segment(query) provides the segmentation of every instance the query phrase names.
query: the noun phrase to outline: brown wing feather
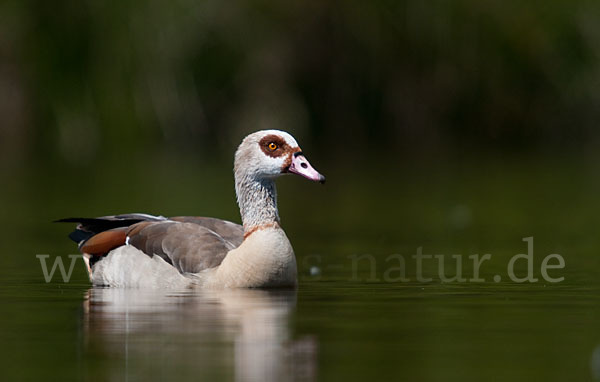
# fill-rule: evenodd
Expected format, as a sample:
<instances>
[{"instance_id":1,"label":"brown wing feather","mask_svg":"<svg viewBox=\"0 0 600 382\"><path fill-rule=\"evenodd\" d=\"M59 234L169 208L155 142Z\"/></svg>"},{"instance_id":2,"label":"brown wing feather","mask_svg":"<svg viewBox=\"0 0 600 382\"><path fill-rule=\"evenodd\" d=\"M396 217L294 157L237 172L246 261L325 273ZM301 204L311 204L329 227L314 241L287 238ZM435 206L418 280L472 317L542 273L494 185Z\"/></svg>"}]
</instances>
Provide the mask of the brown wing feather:
<instances>
[{"instance_id":1,"label":"brown wing feather","mask_svg":"<svg viewBox=\"0 0 600 382\"><path fill-rule=\"evenodd\" d=\"M93 236L80 247L80 251L83 253L87 253L93 255L102 255L107 253L111 250L125 244L129 227L121 227L101 232Z\"/></svg>"}]
</instances>

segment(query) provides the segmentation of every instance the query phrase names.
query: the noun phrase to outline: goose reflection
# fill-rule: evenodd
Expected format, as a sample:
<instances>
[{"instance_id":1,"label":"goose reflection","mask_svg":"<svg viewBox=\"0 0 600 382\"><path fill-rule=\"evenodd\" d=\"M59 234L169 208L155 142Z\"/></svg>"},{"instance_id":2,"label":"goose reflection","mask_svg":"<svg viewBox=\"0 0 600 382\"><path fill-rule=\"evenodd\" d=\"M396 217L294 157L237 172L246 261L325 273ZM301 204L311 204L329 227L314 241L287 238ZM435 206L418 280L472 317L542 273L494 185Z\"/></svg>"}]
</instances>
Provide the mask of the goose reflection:
<instances>
[{"instance_id":1,"label":"goose reflection","mask_svg":"<svg viewBox=\"0 0 600 382\"><path fill-rule=\"evenodd\" d=\"M93 370L94 378L115 380L132 379L173 379L258 381L315 380L317 341L312 337L292 339L289 327L290 314L296 303L296 291L239 290L162 292L130 289L93 288L88 291L84 306L84 316L85 350L108 360Z\"/></svg>"}]
</instances>

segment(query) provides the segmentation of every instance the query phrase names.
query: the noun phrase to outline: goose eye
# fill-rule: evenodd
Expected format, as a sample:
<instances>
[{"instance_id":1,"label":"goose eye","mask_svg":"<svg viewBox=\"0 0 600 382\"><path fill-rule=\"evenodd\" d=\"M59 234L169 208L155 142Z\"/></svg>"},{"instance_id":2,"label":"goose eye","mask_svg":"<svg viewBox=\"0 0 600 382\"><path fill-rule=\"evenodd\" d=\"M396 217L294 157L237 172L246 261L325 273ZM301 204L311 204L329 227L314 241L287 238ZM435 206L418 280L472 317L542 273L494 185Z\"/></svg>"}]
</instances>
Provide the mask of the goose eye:
<instances>
[{"instance_id":1,"label":"goose eye","mask_svg":"<svg viewBox=\"0 0 600 382\"><path fill-rule=\"evenodd\" d=\"M270 151L275 151L278 147L278 145L276 143L272 142L268 144L268 147Z\"/></svg>"}]
</instances>

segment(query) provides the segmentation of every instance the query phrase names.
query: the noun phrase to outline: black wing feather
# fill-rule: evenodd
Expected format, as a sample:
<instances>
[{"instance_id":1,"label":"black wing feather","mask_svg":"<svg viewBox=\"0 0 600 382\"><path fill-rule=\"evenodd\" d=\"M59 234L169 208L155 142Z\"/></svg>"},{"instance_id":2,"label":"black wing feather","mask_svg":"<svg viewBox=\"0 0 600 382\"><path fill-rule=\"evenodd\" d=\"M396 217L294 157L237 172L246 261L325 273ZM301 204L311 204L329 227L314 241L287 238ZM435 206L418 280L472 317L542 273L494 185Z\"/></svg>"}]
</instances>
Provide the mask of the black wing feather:
<instances>
[{"instance_id":1,"label":"black wing feather","mask_svg":"<svg viewBox=\"0 0 600 382\"><path fill-rule=\"evenodd\" d=\"M78 224L75 230L69 234L69 238L80 245L93 236L99 233L116 228L125 227L144 221L160 221L167 220L161 216L155 216L144 214L139 214L133 213L131 214L125 214L92 218L75 217L60 219L53 222L78 223Z\"/></svg>"}]
</instances>

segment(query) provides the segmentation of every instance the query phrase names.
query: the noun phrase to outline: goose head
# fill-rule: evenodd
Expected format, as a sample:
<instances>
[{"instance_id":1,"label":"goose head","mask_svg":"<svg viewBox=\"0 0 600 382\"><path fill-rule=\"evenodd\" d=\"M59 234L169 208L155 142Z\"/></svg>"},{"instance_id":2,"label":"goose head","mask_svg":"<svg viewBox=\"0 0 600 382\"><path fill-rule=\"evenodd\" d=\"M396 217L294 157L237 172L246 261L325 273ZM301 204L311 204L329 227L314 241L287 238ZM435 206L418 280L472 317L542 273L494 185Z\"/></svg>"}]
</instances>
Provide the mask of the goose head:
<instances>
[{"instance_id":1,"label":"goose head","mask_svg":"<svg viewBox=\"0 0 600 382\"><path fill-rule=\"evenodd\" d=\"M276 130L263 130L248 135L241 143L235 155L234 169L236 177L260 180L273 179L282 175L292 173L302 176L310 180L325 183L325 177L313 168L304 155L295 139L287 132Z\"/></svg>"}]
</instances>

